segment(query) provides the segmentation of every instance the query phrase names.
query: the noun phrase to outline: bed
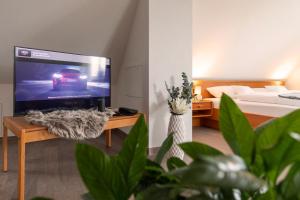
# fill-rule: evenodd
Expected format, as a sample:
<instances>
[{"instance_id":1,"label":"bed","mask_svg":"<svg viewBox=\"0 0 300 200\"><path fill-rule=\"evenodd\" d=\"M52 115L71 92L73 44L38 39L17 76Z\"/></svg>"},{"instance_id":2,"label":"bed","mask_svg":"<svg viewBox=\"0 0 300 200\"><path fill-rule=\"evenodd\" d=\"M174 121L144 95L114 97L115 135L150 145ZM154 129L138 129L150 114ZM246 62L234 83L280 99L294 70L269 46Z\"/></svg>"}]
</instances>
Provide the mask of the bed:
<instances>
[{"instance_id":1,"label":"bed","mask_svg":"<svg viewBox=\"0 0 300 200\"><path fill-rule=\"evenodd\" d=\"M300 108L300 100L294 99L282 98L277 95L291 93L300 93L300 91L256 91L250 94L245 94L233 95L232 97L239 107L244 112L250 123L253 127L257 127L260 124L271 119L279 117L287 114L299 108ZM209 92L207 88L218 86L229 86L233 85L238 86L248 86L252 88L260 89L266 86L284 86L286 82L282 81L230 81L208 80L199 80L194 82L194 86L200 85L202 89L201 92L203 98L209 100L213 102L213 116L205 118L201 121L201 125L216 129L218 129L219 110L220 102L220 98L216 98Z\"/></svg>"}]
</instances>

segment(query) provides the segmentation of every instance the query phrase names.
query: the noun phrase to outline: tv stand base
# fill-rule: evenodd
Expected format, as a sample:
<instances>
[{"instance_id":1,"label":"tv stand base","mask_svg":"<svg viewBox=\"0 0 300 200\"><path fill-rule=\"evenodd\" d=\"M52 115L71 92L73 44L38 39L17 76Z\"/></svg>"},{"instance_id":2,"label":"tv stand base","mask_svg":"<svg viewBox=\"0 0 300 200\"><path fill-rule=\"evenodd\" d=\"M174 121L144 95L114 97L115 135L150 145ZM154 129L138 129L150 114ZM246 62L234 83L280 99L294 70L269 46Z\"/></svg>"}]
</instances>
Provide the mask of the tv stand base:
<instances>
[{"instance_id":1,"label":"tv stand base","mask_svg":"<svg viewBox=\"0 0 300 200\"><path fill-rule=\"evenodd\" d=\"M33 125L29 123L22 117L4 117L3 122L3 140L2 138L3 146L2 144L3 152L3 170L4 172L8 171L8 130L9 130L18 137L18 190L18 194L19 200L25 200L25 168L26 154L25 152L26 148L26 144L36 142L48 140L58 138L58 136L51 134L47 131L47 127L37 125ZM111 147L112 145L111 129L133 126L142 114L137 114L133 116L124 116L112 117L106 124L104 128L105 143L107 147Z\"/></svg>"}]
</instances>

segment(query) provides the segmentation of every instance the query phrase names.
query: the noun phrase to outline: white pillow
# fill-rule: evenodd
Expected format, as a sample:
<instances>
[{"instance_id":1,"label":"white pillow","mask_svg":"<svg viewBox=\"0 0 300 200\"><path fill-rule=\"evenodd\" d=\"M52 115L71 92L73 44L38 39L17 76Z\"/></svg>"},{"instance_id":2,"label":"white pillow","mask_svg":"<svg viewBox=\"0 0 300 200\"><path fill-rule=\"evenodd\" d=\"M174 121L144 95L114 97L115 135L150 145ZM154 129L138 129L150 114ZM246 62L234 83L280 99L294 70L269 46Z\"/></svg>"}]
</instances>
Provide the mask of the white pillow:
<instances>
[{"instance_id":1,"label":"white pillow","mask_svg":"<svg viewBox=\"0 0 300 200\"><path fill-rule=\"evenodd\" d=\"M222 95L224 93L230 96L234 96L234 91L232 87L233 86L213 86L215 87L211 87L207 88L208 92L212 95L217 98L220 98Z\"/></svg>"},{"instance_id":2,"label":"white pillow","mask_svg":"<svg viewBox=\"0 0 300 200\"><path fill-rule=\"evenodd\" d=\"M264 88L252 88L254 92L270 92L268 89Z\"/></svg>"},{"instance_id":3,"label":"white pillow","mask_svg":"<svg viewBox=\"0 0 300 200\"><path fill-rule=\"evenodd\" d=\"M254 90L248 86L242 86L236 85L231 87L233 87L234 94L237 95L249 94L254 93Z\"/></svg>"},{"instance_id":4,"label":"white pillow","mask_svg":"<svg viewBox=\"0 0 300 200\"><path fill-rule=\"evenodd\" d=\"M285 92L289 90L284 86L265 86L266 89L271 92Z\"/></svg>"}]
</instances>

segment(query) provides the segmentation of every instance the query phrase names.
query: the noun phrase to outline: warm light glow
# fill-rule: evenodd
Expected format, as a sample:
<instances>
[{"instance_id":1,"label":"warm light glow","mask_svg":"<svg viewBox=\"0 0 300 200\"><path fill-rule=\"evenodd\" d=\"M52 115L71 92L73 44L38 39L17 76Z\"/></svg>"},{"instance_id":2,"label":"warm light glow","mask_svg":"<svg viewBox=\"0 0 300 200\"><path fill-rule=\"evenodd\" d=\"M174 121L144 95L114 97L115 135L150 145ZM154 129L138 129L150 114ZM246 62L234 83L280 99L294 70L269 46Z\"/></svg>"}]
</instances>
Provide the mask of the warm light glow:
<instances>
[{"instance_id":1,"label":"warm light glow","mask_svg":"<svg viewBox=\"0 0 300 200\"><path fill-rule=\"evenodd\" d=\"M282 85L282 81L275 81L275 83L274 81L275 85L279 86Z\"/></svg>"},{"instance_id":2,"label":"warm light glow","mask_svg":"<svg viewBox=\"0 0 300 200\"><path fill-rule=\"evenodd\" d=\"M202 92L201 93L202 89L201 86L198 85L194 87L194 95L196 95L193 100L193 102L197 102L201 100L202 100L202 94L201 96Z\"/></svg>"},{"instance_id":3,"label":"warm light glow","mask_svg":"<svg viewBox=\"0 0 300 200\"><path fill-rule=\"evenodd\" d=\"M195 41L195 45L193 45L192 72L192 77L195 79L201 79L205 78L212 77L214 76L217 69L216 70L216 65L220 62L222 62L222 56L224 53L224 49L227 45L226 46L227 41L219 38L219 39L214 36L213 36L201 41L203 40L199 38L196 40L200 39L199 41Z\"/></svg>"},{"instance_id":4,"label":"warm light glow","mask_svg":"<svg viewBox=\"0 0 300 200\"><path fill-rule=\"evenodd\" d=\"M201 86L195 86L194 93L194 94L199 95L201 94Z\"/></svg>"},{"instance_id":5,"label":"warm light glow","mask_svg":"<svg viewBox=\"0 0 300 200\"><path fill-rule=\"evenodd\" d=\"M192 72L193 79L194 78L200 78L207 77L209 74L209 72L214 64L215 64L213 60L207 59L196 59L195 58L193 67Z\"/></svg>"},{"instance_id":6,"label":"warm light glow","mask_svg":"<svg viewBox=\"0 0 300 200\"><path fill-rule=\"evenodd\" d=\"M296 64L295 62L288 62L290 63L286 63L278 67L274 73L272 74L271 78L274 79L278 80L279 79L286 79L290 73L294 68Z\"/></svg>"}]
</instances>

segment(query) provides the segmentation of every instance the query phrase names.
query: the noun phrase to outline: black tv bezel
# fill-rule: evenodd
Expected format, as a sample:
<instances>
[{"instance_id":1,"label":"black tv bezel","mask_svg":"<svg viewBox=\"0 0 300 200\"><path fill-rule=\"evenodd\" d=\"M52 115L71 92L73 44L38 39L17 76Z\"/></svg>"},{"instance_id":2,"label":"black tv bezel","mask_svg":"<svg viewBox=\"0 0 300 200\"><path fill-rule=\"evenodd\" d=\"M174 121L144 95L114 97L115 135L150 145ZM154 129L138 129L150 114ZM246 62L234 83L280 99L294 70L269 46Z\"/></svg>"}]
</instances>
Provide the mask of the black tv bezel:
<instances>
[{"instance_id":1,"label":"black tv bezel","mask_svg":"<svg viewBox=\"0 0 300 200\"><path fill-rule=\"evenodd\" d=\"M83 56L92 56L90 55L80 54L54 50L43 49L27 47L19 46L14 46L13 51L14 59L13 57L14 62L13 66L13 83L14 81L13 88L13 116L23 116L30 110L25 110L22 112L16 112L16 103L17 105L16 98L16 48L21 48L28 49L45 51L61 53ZM25 104L30 102L34 104L38 103L43 104L47 103L48 102L56 102L59 106L59 104L63 105L63 102L65 102L64 105L68 104L67 101L70 101L78 105L81 103L90 103L90 105L86 105L86 107L72 107L75 109L86 108L97 107L97 103L99 99L103 99L103 97L92 97L88 98L68 98L64 99L48 100L42 100L24 101L20 101ZM105 97L105 106L107 107L111 107L111 98L112 90L111 86L112 78L111 80L112 74L112 66L111 57L104 57L108 59L109 59L110 65L109 64L110 71L109 76L110 74L110 93L109 97ZM46 109L47 111L52 109L53 110L61 108L64 106L60 106L57 108L52 108ZM39 110L43 111L43 109L36 109ZM67 109L72 109L71 107ZM96 56L94 57L98 57L100 56Z\"/></svg>"}]
</instances>

